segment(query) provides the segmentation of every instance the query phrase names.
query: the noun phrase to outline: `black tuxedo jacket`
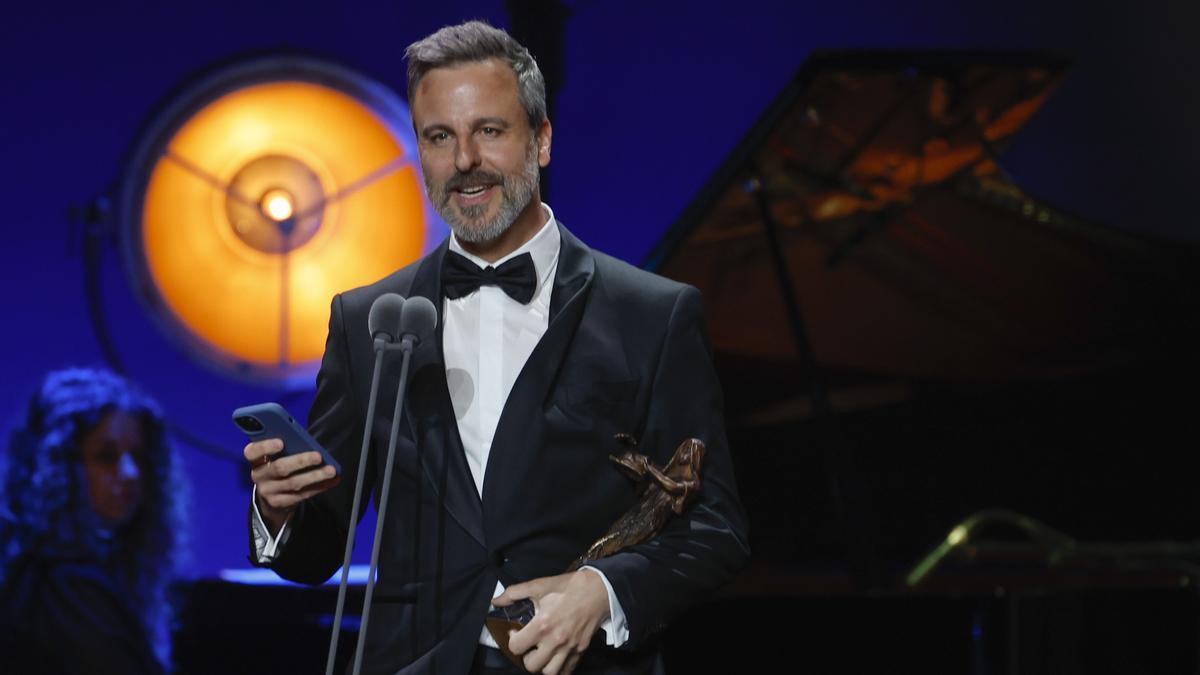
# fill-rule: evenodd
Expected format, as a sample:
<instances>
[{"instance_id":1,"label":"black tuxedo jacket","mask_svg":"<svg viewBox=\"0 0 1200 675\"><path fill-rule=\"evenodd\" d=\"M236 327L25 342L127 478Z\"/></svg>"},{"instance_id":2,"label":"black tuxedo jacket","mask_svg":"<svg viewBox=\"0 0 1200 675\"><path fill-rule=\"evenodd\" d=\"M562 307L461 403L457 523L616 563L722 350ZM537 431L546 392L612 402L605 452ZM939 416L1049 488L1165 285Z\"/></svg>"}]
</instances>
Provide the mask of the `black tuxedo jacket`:
<instances>
[{"instance_id":1,"label":"black tuxedo jacket","mask_svg":"<svg viewBox=\"0 0 1200 675\"><path fill-rule=\"evenodd\" d=\"M653 540L594 563L607 576L626 615L631 639L620 651L593 646L580 669L622 673L643 670L654 651L653 635L677 614L728 580L747 561L746 523L737 496L723 423L721 395L711 362L698 290L651 274L589 249L559 224L562 239L548 328L515 382L496 428L480 499L467 466L448 389L442 350L440 275L447 242L421 260L372 285L340 294L332 302L329 334L309 421L310 432L342 463L341 485L301 505L292 517L288 542L272 567L284 578L311 583L324 582L341 564L374 361L367 320L370 304L385 291L430 298L439 311L438 334L414 350L390 492L365 658L369 672L459 674L469 669L497 578L506 585L561 573L634 502L638 490L607 458L625 449L613 437L623 431L639 438L641 450L662 466L683 439L696 436L708 444L701 499ZM377 505L400 370L400 355L392 353L381 378L367 484L374 491Z\"/></svg>"}]
</instances>

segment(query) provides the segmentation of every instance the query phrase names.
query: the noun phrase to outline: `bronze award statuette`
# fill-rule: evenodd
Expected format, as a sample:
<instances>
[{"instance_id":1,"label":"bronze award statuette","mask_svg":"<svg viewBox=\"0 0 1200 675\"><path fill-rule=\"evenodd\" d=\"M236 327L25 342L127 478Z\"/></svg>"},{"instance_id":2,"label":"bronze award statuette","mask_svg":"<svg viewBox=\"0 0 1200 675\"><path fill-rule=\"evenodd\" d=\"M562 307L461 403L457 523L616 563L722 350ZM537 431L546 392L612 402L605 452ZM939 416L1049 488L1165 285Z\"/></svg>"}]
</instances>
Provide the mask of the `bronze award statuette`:
<instances>
[{"instance_id":1,"label":"bronze award statuette","mask_svg":"<svg viewBox=\"0 0 1200 675\"><path fill-rule=\"evenodd\" d=\"M646 456L631 450L610 458L618 467L643 486L637 502L616 521L605 534L593 543L584 554L569 566L565 572L573 572L595 560L611 555L627 547L647 541L656 535L674 515L681 514L695 500L701 489L701 468L706 448L702 441L692 438L680 443L666 467L659 469ZM486 626L503 653L514 663L523 669L523 661L508 649L510 632L521 628L533 618L535 611L532 601L524 599L502 608L493 608L486 617ZM637 441L629 434L617 434L617 441L636 447Z\"/></svg>"}]
</instances>

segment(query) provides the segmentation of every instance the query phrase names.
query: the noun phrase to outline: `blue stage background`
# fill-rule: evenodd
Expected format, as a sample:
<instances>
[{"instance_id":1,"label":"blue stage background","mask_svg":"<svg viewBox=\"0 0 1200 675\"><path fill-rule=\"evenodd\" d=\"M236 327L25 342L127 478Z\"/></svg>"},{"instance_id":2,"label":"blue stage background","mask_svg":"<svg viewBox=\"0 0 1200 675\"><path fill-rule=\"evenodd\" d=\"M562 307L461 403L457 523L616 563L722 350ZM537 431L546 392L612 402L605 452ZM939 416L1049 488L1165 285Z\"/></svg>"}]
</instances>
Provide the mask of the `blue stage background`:
<instances>
[{"instance_id":1,"label":"blue stage background","mask_svg":"<svg viewBox=\"0 0 1200 675\"><path fill-rule=\"evenodd\" d=\"M949 0L808 3L759 0L719 3L596 0L567 3L574 12L566 27L565 85L557 95L550 202L562 220L589 244L637 264L814 49L876 47L1052 48L1076 58L1076 68L1008 152L1004 167L1031 194L1072 213L1130 231L1188 242L1200 240L1191 207L1195 158L1200 156L1200 97L1194 84L1200 53L1193 36L1199 25L1189 4L1152 0L1136 3L967 3ZM265 2L211 0L203 3L24 3L7 7L0 22L3 109L0 113L0 179L5 207L0 225L0 284L6 304L0 346L4 361L0 418L11 425L44 372L67 365L99 365L103 358L87 318L79 234L67 214L109 190L121 178L123 157L156 106L185 79L223 59L279 48L308 51L349 65L404 93L403 48L441 25L475 17L510 26L504 3L459 1L433 3ZM192 487L190 576L212 576L222 568L245 566L248 483L238 458L243 441L228 419L232 407L262 400L278 400L302 417L312 396L307 389L288 392L234 383L195 364L154 327L135 302L114 250L107 251L103 295L116 343L133 376L160 400L174 421L227 449L224 459L179 444Z\"/></svg>"}]
</instances>

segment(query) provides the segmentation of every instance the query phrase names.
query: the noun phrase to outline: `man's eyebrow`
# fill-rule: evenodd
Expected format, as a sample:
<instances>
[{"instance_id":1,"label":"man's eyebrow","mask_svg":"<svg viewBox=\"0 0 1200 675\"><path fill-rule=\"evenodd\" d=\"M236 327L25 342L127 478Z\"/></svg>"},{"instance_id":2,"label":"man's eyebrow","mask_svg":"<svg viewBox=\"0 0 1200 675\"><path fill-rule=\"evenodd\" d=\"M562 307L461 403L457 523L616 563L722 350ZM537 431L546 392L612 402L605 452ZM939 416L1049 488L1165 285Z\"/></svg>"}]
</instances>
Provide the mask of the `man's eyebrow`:
<instances>
[{"instance_id":1,"label":"man's eyebrow","mask_svg":"<svg viewBox=\"0 0 1200 675\"><path fill-rule=\"evenodd\" d=\"M497 117L484 117L475 121L474 128L478 128L486 126L491 126L504 128L506 129L510 127L510 123L505 119Z\"/></svg>"},{"instance_id":2,"label":"man's eyebrow","mask_svg":"<svg viewBox=\"0 0 1200 675\"><path fill-rule=\"evenodd\" d=\"M442 131L450 132L452 131L448 125L440 123L435 123L423 127L420 131L420 136L428 136L431 132Z\"/></svg>"}]
</instances>

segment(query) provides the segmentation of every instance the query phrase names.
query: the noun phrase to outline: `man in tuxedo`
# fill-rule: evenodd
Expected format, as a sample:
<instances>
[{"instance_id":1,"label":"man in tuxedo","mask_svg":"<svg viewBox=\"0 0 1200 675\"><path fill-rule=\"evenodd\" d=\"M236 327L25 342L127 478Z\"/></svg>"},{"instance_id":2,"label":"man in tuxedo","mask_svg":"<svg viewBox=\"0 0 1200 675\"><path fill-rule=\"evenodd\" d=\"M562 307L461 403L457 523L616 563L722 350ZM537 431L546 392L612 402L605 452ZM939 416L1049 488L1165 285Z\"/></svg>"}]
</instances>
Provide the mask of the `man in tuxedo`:
<instances>
[{"instance_id":1,"label":"man in tuxedo","mask_svg":"<svg viewBox=\"0 0 1200 675\"><path fill-rule=\"evenodd\" d=\"M669 620L721 585L746 563L746 525L736 491L698 292L589 249L560 224L539 196L538 170L550 162L552 128L546 116L543 78L529 53L504 32L477 21L442 29L408 48L409 97L427 194L454 234L431 254L374 284L341 294L332 301L329 335L309 419L310 432L338 458L346 476L356 476L374 358L366 317L373 299L386 292L429 297L438 309L438 332L415 349L402 419L391 420L400 365L390 362L382 377L367 480L377 493L392 424L401 424L365 657L369 672L510 672L483 625L488 608L532 598L537 615L509 641L530 672L650 672L657 663L655 636ZM319 584L337 569L351 516L353 481L339 481L315 452L273 459L282 446L274 439L244 448L256 488L251 517L253 555L287 579ZM567 575L560 573L637 500L637 489L608 458L625 450L616 435L631 433L654 464L665 465L680 442L694 436L708 444L701 497L653 538Z\"/></svg>"}]
</instances>

